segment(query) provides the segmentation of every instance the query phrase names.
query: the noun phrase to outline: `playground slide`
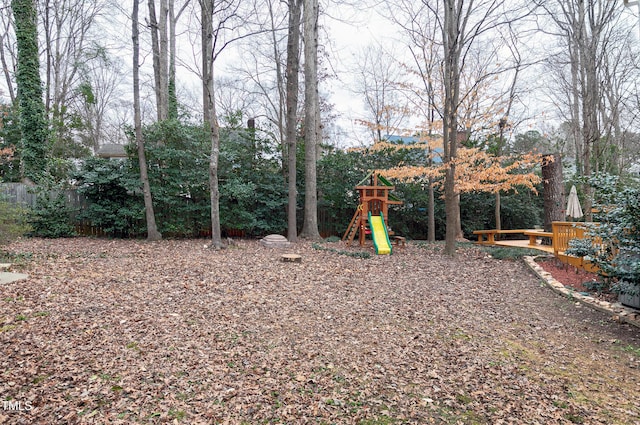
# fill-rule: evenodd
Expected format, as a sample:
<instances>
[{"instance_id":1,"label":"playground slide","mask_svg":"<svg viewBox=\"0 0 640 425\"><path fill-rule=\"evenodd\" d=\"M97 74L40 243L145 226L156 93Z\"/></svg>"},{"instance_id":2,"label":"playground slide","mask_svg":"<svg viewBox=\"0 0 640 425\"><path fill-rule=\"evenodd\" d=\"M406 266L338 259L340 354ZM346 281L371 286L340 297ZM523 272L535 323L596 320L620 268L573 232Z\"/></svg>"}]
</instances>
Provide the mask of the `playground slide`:
<instances>
[{"instance_id":1,"label":"playground slide","mask_svg":"<svg viewBox=\"0 0 640 425\"><path fill-rule=\"evenodd\" d=\"M380 216L372 216L371 212L369 212L368 216L371 232L376 254L391 254L392 249L391 245L384 220L383 214L381 212Z\"/></svg>"}]
</instances>

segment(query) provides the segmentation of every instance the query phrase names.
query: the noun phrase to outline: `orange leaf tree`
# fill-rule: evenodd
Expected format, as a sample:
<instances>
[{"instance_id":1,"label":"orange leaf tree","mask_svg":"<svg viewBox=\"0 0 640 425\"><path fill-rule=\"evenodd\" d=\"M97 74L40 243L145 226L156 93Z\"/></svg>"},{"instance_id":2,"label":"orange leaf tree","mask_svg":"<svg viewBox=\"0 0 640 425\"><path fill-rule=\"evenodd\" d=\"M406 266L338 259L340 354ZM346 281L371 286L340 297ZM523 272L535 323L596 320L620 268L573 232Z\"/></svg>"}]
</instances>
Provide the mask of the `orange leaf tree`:
<instances>
[{"instance_id":1,"label":"orange leaf tree","mask_svg":"<svg viewBox=\"0 0 640 425\"><path fill-rule=\"evenodd\" d=\"M11 147L1 148L0 149L0 166L1 166L14 160L14 155L15 149L12 145ZM0 182L2 179L2 170L0 170Z\"/></svg>"},{"instance_id":2,"label":"orange leaf tree","mask_svg":"<svg viewBox=\"0 0 640 425\"><path fill-rule=\"evenodd\" d=\"M517 156L494 156L477 148L459 148L456 163L455 186L457 193L482 192L495 193L525 187L537 193L535 186L541 182L541 176L535 172L536 165L540 164L542 159L540 154L529 153ZM442 185L446 166L440 163L430 166L403 165L389 169L378 171L385 177L407 182L412 181L423 181L432 176L436 185Z\"/></svg>"}]
</instances>

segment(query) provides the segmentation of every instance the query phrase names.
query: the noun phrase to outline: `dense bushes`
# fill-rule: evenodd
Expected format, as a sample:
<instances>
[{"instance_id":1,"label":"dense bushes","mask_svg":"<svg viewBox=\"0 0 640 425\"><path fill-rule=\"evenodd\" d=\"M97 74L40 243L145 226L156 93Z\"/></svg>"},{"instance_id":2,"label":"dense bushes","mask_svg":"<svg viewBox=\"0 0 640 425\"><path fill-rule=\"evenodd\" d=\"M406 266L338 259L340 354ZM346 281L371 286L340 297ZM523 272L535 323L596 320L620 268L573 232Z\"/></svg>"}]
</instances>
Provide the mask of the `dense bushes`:
<instances>
[{"instance_id":1,"label":"dense bushes","mask_svg":"<svg viewBox=\"0 0 640 425\"><path fill-rule=\"evenodd\" d=\"M287 227L286 214L287 197L285 181L279 159L279 154L268 140L258 136L254 129L228 128L222 131L221 136L226 142L221 144L220 161L220 202L221 226L228 231L239 231L248 235L259 236L274 233L284 233Z\"/></svg>"},{"instance_id":2,"label":"dense bushes","mask_svg":"<svg viewBox=\"0 0 640 425\"><path fill-rule=\"evenodd\" d=\"M97 158L90 158L85 161L81 170L74 175L78 187L78 191L86 197L87 204L76 218L82 221L88 221L93 226L101 228L107 235L115 237L137 236L143 232L144 204L141 191L138 190L139 180L134 171L130 161L113 161Z\"/></svg>"},{"instance_id":3,"label":"dense bushes","mask_svg":"<svg viewBox=\"0 0 640 425\"><path fill-rule=\"evenodd\" d=\"M202 126L183 124L176 120L168 120L145 127L143 132L147 157L149 181L151 186L158 229L163 235L177 237L198 236L199 231L209 227L210 211L208 176L208 147L205 133ZM139 171L137 152L134 148L132 152L132 167L137 178ZM141 188L139 180L135 184Z\"/></svg>"},{"instance_id":4,"label":"dense bushes","mask_svg":"<svg viewBox=\"0 0 640 425\"><path fill-rule=\"evenodd\" d=\"M616 177L602 174L593 176L589 181L595 190L595 207L598 212L594 218L598 223L588 227L590 236L600 238L602 242L602 247L589 253L592 261L613 285L612 289L623 294L635 295L640 293L640 187L636 186L620 187Z\"/></svg>"},{"instance_id":5,"label":"dense bushes","mask_svg":"<svg viewBox=\"0 0 640 425\"><path fill-rule=\"evenodd\" d=\"M28 214L28 222L31 227L30 235L39 237L52 238L70 237L75 235L75 229L71 221L71 215L73 212L67 204L64 192L60 190L44 190L38 193L35 207L30 210Z\"/></svg>"},{"instance_id":6,"label":"dense bushes","mask_svg":"<svg viewBox=\"0 0 640 425\"><path fill-rule=\"evenodd\" d=\"M143 132L157 224L162 234L169 237L194 237L208 235L210 227L210 211L208 166L210 142L202 126L170 120L145 127ZM286 233L287 188L280 153L269 139L263 138L253 129L246 129L231 121L231 126L221 130L221 148L219 160L220 215L223 234L260 237L272 233ZM111 237L130 237L143 236L145 232L144 209L136 149L129 149L130 158L121 160L87 159L71 177L88 202L76 218L103 230ZM401 164L424 163L420 150L387 148L382 150L346 151L326 148L318 163L319 225L322 236L342 235L357 208L358 195L354 188L371 170L388 168ZM428 191L423 183L397 183L395 193L405 203L390 208L389 223L395 233L414 239L426 239L428 231ZM502 195L502 228L529 228L541 223L542 206L541 199L527 190ZM474 229L494 227L494 194L474 193L462 195L460 200L461 220L464 233L469 237ZM435 233L437 239L443 239L445 232L444 202L441 193L435 192ZM300 155L298 171L298 218L302 224L301 208L304 197L303 157ZM52 217L52 207L62 207L51 199L38 206L43 216L38 219L44 223ZM53 228L62 229L62 223L57 223ZM42 231L48 226L35 225Z\"/></svg>"},{"instance_id":7,"label":"dense bushes","mask_svg":"<svg viewBox=\"0 0 640 425\"><path fill-rule=\"evenodd\" d=\"M150 181L158 227L162 234L171 237L195 237L205 235L210 228L210 209L208 163L209 143L202 126L181 124L173 119L146 127L144 133ZM250 237L283 232L286 227L285 206L287 202L283 175L275 156L265 141L256 137L253 131L237 128L222 130L219 172L221 224L226 233L240 231ZM122 160L88 159L74 176L80 191L87 197L88 206L79 217L102 229L111 236L124 237L144 234L144 210L136 149L130 149L131 158Z\"/></svg>"}]
</instances>

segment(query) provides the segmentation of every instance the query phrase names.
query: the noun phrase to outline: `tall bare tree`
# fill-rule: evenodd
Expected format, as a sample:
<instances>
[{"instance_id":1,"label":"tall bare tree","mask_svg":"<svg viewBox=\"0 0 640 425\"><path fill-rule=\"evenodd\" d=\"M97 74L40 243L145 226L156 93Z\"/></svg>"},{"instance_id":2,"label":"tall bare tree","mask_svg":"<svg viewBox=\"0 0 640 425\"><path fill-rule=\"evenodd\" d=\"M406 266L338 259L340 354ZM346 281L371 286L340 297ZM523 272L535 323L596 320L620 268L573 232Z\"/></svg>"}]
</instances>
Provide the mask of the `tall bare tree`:
<instances>
[{"instance_id":1,"label":"tall bare tree","mask_svg":"<svg viewBox=\"0 0 640 425\"><path fill-rule=\"evenodd\" d=\"M105 55L96 58L85 66L82 73L82 81L80 85L82 96L76 96L72 101L73 108L84 124L83 131L79 132L78 136L84 146L90 147L95 153L103 143L118 132L118 125L113 123L113 112L119 107L122 100L125 69L125 65L119 57L108 57L105 51ZM129 109L131 104L126 104Z\"/></svg>"},{"instance_id":2,"label":"tall bare tree","mask_svg":"<svg viewBox=\"0 0 640 425\"><path fill-rule=\"evenodd\" d=\"M357 68L355 72L357 76L355 85L357 94L363 98L367 115L362 121L370 128L375 141L383 140L384 136L390 134L397 134L406 130L406 124L409 113L407 98L399 95L403 83L399 64L394 61L393 56L382 47L370 45L358 52Z\"/></svg>"},{"instance_id":3,"label":"tall bare tree","mask_svg":"<svg viewBox=\"0 0 640 425\"><path fill-rule=\"evenodd\" d=\"M202 80L203 110L204 123L209 135L211 143L209 162L209 178L211 205L212 242L211 246L214 250L223 248L221 235L219 202L220 198L218 174L220 147L220 127L216 111L216 106L214 77L215 63L219 54L232 43L253 33L250 18L255 11L249 7L242 9L243 2L239 0L199 0L201 16Z\"/></svg>"},{"instance_id":4,"label":"tall bare tree","mask_svg":"<svg viewBox=\"0 0 640 425\"><path fill-rule=\"evenodd\" d=\"M133 85L135 134L140 170L140 176L143 189L147 227L147 239L151 241L160 240L162 237L157 228L153 206L153 202L148 175L146 158L143 140L140 106L140 84L139 71L140 65L139 54L140 50L139 37L139 0L133 0L132 23L133 63Z\"/></svg>"},{"instance_id":5,"label":"tall bare tree","mask_svg":"<svg viewBox=\"0 0 640 425\"><path fill-rule=\"evenodd\" d=\"M176 13L175 0L169 0L169 54L168 77L168 84L167 88L168 92L168 109L167 113L169 118L177 119L178 115L178 104L176 88L176 61L177 51L176 47L177 33L176 27L179 19L189 4L191 0L185 0Z\"/></svg>"},{"instance_id":6,"label":"tall bare tree","mask_svg":"<svg viewBox=\"0 0 640 425\"><path fill-rule=\"evenodd\" d=\"M297 157L296 153L297 149L298 125L297 113L298 109L299 73L300 61L300 36L302 0L289 0L289 19L287 43L286 86L286 121L285 119L288 168L288 240L294 243L297 239Z\"/></svg>"},{"instance_id":7,"label":"tall bare tree","mask_svg":"<svg viewBox=\"0 0 640 425\"><path fill-rule=\"evenodd\" d=\"M571 126L571 133L575 148L577 175L587 176L607 166L609 152L617 152L615 134L622 136L621 128L616 128L623 104L621 96L625 86L632 87L637 78L629 77L629 72L634 66L623 68L621 64L635 62L635 50L629 45L629 35L635 28L621 19L622 7L615 2L603 2L595 0L543 1L536 1L546 13L549 25L542 27L558 41L558 48L550 60L552 72L558 84L553 92L555 104L566 105L566 117ZM583 186L585 216L588 221L591 217L591 187L585 182Z\"/></svg>"},{"instance_id":8,"label":"tall bare tree","mask_svg":"<svg viewBox=\"0 0 640 425\"><path fill-rule=\"evenodd\" d=\"M149 24L151 35L155 91L157 114L158 121L162 121L167 119L169 106L168 101L169 92L168 87L168 18L169 9L167 0L160 0L160 10L159 17L156 11L156 4L155 0L148 0L149 18Z\"/></svg>"},{"instance_id":9,"label":"tall bare tree","mask_svg":"<svg viewBox=\"0 0 640 425\"><path fill-rule=\"evenodd\" d=\"M0 13L0 64L11 103L14 104L16 101L16 95L14 85L13 77L16 71L16 55L14 47L15 43L15 38L12 29L11 13ZM0 6L2 9L7 10L10 8L10 0L4 0Z\"/></svg>"},{"instance_id":10,"label":"tall bare tree","mask_svg":"<svg viewBox=\"0 0 640 425\"><path fill-rule=\"evenodd\" d=\"M322 139L318 85L318 27L319 9L318 0L304 0L303 14L304 32L304 66L305 88L305 121L304 130L305 152L305 194L303 227L300 236L312 240L321 238L318 227L318 218L317 209L318 205L317 188L317 158L318 148Z\"/></svg>"},{"instance_id":11,"label":"tall bare tree","mask_svg":"<svg viewBox=\"0 0 640 425\"><path fill-rule=\"evenodd\" d=\"M444 0L439 2L402 0L395 0L391 10L395 23L416 21L429 22L429 25L416 26L406 25L405 30L412 39L423 39L431 45L430 49L437 49L436 53L430 53L430 57L440 57L439 67L441 86L435 90L442 93L440 105L436 109L442 121L443 145L443 161L447 166L444 185L446 220L446 238L445 253L455 256L455 241L460 235L459 206L459 195L456 189L455 180L456 160L460 134L468 133L468 129L461 124L463 105L470 102L480 86L486 80L496 75L497 70L493 69L474 76L470 67L473 62L471 54L482 48L492 47L486 41L496 34L494 29L511 24L528 12L524 6L501 0ZM426 27L430 31L417 32ZM463 77L468 79L463 85Z\"/></svg>"},{"instance_id":12,"label":"tall bare tree","mask_svg":"<svg viewBox=\"0 0 640 425\"><path fill-rule=\"evenodd\" d=\"M202 65L203 110L204 122L210 138L211 146L209 160L209 177L211 212L212 238L212 248L219 249L223 247L221 235L219 201L220 197L218 175L220 143L219 125L216 112L214 90L214 61L215 57L213 17L214 9L213 0L199 0L201 8Z\"/></svg>"},{"instance_id":13,"label":"tall bare tree","mask_svg":"<svg viewBox=\"0 0 640 425\"><path fill-rule=\"evenodd\" d=\"M299 125L299 85L301 28L302 0L288 0L284 2L271 0L265 0L264 7L265 12L262 30L242 44L243 54L231 69L235 78L224 78L218 81L217 90L217 104L220 108L221 116L241 111L252 116L264 117L268 122L269 134L282 153L283 171L289 192L287 236L291 242L297 240L296 150Z\"/></svg>"},{"instance_id":14,"label":"tall bare tree","mask_svg":"<svg viewBox=\"0 0 640 425\"><path fill-rule=\"evenodd\" d=\"M506 145L505 133L508 129L510 125L511 116L515 102L519 93L518 89L522 71L529 64L525 64L519 48L517 35L513 31L509 26L507 34L505 34L506 47L510 50L513 61L513 69L511 82L508 86L503 115L498 119L498 132L497 143L495 149L495 153L498 157L503 155ZM501 195L500 191L496 191L495 196L495 209L494 209L496 229L501 230Z\"/></svg>"},{"instance_id":15,"label":"tall bare tree","mask_svg":"<svg viewBox=\"0 0 640 425\"><path fill-rule=\"evenodd\" d=\"M53 143L63 148L66 143L74 138L68 122L72 120L75 112L71 105L80 92L78 88L83 82L83 71L89 62L102 55L104 43L99 32L98 20L104 11L106 4L106 0L40 0L41 13L39 14L40 24L43 30L44 43L45 107L53 126Z\"/></svg>"}]
</instances>

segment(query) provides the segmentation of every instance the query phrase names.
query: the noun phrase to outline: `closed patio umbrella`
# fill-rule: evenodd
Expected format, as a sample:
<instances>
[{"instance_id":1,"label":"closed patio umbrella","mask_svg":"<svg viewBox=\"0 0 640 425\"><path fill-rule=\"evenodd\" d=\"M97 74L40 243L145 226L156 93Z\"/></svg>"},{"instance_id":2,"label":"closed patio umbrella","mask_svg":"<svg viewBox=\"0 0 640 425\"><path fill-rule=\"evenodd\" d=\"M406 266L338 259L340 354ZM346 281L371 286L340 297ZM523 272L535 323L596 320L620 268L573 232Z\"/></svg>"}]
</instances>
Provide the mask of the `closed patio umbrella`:
<instances>
[{"instance_id":1,"label":"closed patio umbrella","mask_svg":"<svg viewBox=\"0 0 640 425\"><path fill-rule=\"evenodd\" d=\"M577 191L575 185L573 185L570 191L567 202L566 215L567 216L573 219L576 219L580 218L584 215L578 198Z\"/></svg>"}]
</instances>

